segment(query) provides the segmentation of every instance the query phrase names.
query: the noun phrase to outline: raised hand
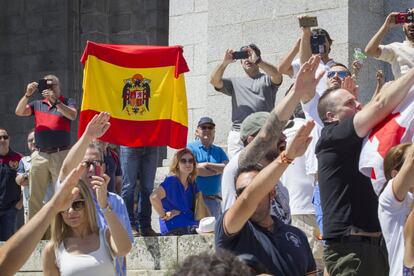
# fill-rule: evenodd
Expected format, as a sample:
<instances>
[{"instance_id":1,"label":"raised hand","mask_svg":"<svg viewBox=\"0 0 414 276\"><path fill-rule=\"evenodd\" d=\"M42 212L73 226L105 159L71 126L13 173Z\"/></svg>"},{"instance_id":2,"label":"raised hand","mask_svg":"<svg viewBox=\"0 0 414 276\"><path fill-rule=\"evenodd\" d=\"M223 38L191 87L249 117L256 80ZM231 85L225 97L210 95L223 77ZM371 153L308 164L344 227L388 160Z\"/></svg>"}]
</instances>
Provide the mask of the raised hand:
<instances>
[{"instance_id":1,"label":"raised hand","mask_svg":"<svg viewBox=\"0 0 414 276\"><path fill-rule=\"evenodd\" d=\"M323 71L316 75L317 70L321 59L319 55L313 56L306 62L302 65L299 71L295 82L294 91L299 94L305 96L312 98L315 93L315 89L320 79L321 79L325 72Z\"/></svg>"},{"instance_id":2,"label":"raised hand","mask_svg":"<svg viewBox=\"0 0 414 276\"><path fill-rule=\"evenodd\" d=\"M291 143L289 145L286 150L286 155L289 159L293 159L300 156L304 154L306 150L312 139L313 138L309 136L315 124L314 121L307 121L297 132Z\"/></svg>"},{"instance_id":3,"label":"raised hand","mask_svg":"<svg viewBox=\"0 0 414 276\"><path fill-rule=\"evenodd\" d=\"M225 52L225 54L223 60L223 64L227 65L234 62L236 61L233 59L233 54L234 50L230 49L227 49Z\"/></svg>"},{"instance_id":4,"label":"raised hand","mask_svg":"<svg viewBox=\"0 0 414 276\"><path fill-rule=\"evenodd\" d=\"M91 121L88 124L85 130L85 135L91 139L95 139L99 138L104 135L107 130L109 129L110 125L109 121L110 117L110 114L106 112L101 112L93 117Z\"/></svg>"},{"instance_id":5,"label":"raised hand","mask_svg":"<svg viewBox=\"0 0 414 276\"><path fill-rule=\"evenodd\" d=\"M358 98L359 91L359 87L356 83L354 79L350 76L346 76L342 82L341 87L342 88L347 90L357 98Z\"/></svg>"},{"instance_id":6,"label":"raised hand","mask_svg":"<svg viewBox=\"0 0 414 276\"><path fill-rule=\"evenodd\" d=\"M384 23L385 26L390 27L394 27L400 25L395 23L396 17L397 14L398 16L398 12L391 12L387 17Z\"/></svg>"},{"instance_id":7,"label":"raised hand","mask_svg":"<svg viewBox=\"0 0 414 276\"><path fill-rule=\"evenodd\" d=\"M64 180L61 185L61 187L55 194L51 200L52 205L54 210L61 212L67 210L75 199L79 192L79 190L76 186L80 178L86 169L86 165L82 163L72 170L69 174Z\"/></svg>"},{"instance_id":8,"label":"raised hand","mask_svg":"<svg viewBox=\"0 0 414 276\"><path fill-rule=\"evenodd\" d=\"M102 208L106 208L107 206L107 186L109 182L110 178L108 175L104 174L101 176L92 176L92 182L91 180L92 188L96 194L96 198L101 209Z\"/></svg>"},{"instance_id":9,"label":"raised hand","mask_svg":"<svg viewBox=\"0 0 414 276\"><path fill-rule=\"evenodd\" d=\"M36 82L32 82L27 85L25 96L29 97L33 95L36 90L37 92L38 87L38 83Z\"/></svg>"}]
</instances>

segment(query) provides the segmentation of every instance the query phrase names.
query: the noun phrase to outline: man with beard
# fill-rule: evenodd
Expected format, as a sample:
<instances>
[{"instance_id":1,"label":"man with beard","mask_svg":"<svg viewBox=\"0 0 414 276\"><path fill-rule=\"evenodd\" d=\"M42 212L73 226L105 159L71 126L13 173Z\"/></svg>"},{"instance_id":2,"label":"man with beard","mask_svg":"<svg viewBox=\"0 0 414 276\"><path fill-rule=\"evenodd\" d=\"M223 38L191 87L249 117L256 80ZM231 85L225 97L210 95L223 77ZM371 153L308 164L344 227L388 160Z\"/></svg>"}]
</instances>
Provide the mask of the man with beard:
<instances>
[{"instance_id":1,"label":"man with beard","mask_svg":"<svg viewBox=\"0 0 414 276\"><path fill-rule=\"evenodd\" d=\"M366 47L365 50L367 54L380 60L385 61L391 64L393 74L395 79L397 79L402 75L406 73L409 69L414 67L414 23L403 23L402 25L405 36L405 42L395 42L385 45L379 45L389 30L394 27L399 26L396 22L396 18L399 13L397 12L392 12L387 17L384 23L378 31L372 38ZM408 13L414 12L414 9L409 9Z\"/></svg>"},{"instance_id":2,"label":"man with beard","mask_svg":"<svg viewBox=\"0 0 414 276\"><path fill-rule=\"evenodd\" d=\"M238 169L240 168L259 164L264 167L274 160L285 145L284 137L282 133L287 121L304 95L315 88L322 75L322 74L315 75L320 60L320 56L312 56L309 61L304 64L300 70L291 93L284 97L281 101L270 113L264 112L258 112L251 115L243 123L241 134L241 139L245 145L244 149L234 156L224 170L222 185L222 194L223 198L222 207L223 212L230 208L236 200L235 176ZM272 208L272 210L286 211L284 216L284 222L290 222L290 215L288 215L288 198L284 204L280 204L282 208ZM277 188L282 186L274 184ZM287 204L287 209L282 207ZM278 195L283 196L281 191Z\"/></svg>"},{"instance_id":3,"label":"man with beard","mask_svg":"<svg viewBox=\"0 0 414 276\"><path fill-rule=\"evenodd\" d=\"M231 251L237 255L242 254L251 254L261 261L271 275L316 275L316 265L305 234L296 227L284 223L276 217L271 216L270 209L271 201L275 193L274 186L288 166L297 157L304 153L311 140L309 136L315 122L309 121L297 131L295 137L285 151L263 169L254 165L246 168L241 168L236 175L236 187L237 200L219 219L216 224L215 235L216 248L222 248Z\"/></svg>"}]
</instances>

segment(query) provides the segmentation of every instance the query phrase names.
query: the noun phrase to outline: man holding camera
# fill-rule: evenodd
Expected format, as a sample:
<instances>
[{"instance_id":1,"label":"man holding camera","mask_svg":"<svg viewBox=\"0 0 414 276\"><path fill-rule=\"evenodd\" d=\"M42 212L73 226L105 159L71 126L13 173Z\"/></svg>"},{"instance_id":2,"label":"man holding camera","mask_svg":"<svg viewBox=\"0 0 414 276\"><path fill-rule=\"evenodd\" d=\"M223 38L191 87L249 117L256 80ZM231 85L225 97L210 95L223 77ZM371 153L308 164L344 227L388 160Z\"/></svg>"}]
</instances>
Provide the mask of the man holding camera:
<instances>
[{"instance_id":1,"label":"man holding camera","mask_svg":"<svg viewBox=\"0 0 414 276\"><path fill-rule=\"evenodd\" d=\"M384 23L368 44L365 49L366 54L391 64L393 74L395 79L397 79L402 75L406 73L409 69L414 67L414 14L413 16L414 9L410 9L405 13L392 12L388 15ZM405 42L395 42L385 45L380 45L387 32L392 28L401 25L401 23L405 34Z\"/></svg>"},{"instance_id":2,"label":"man holding camera","mask_svg":"<svg viewBox=\"0 0 414 276\"><path fill-rule=\"evenodd\" d=\"M39 211L43 204L43 200L47 187L51 181L56 183L61 165L70 147L70 135L71 121L75 120L77 115L77 111L73 100L65 98L61 95L60 83L58 78L53 75L46 75L44 79L37 82L32 82L28 84L25 94L21 99L16 107L15 114L19 116L35 116L35 139L38 150L34 152L31 157L32 163L29 176L30 189L29 206L29 220ZM43 100L37 100L33 101L28 104L28 100L37 90L43 96Z\"/></svg>"},{"instance_id":3,"label":"man holding camera","mask_svg":"<svg viewBox=\"0 0 414 276\"><path fill-rule=\"evenodd\" d=\"M241 150L243 146L240 140L240 127L243 120L252 113L263 111L270 112L274 107L278 88L282 82L282 76L279 72L276 67L268 63L261 58L261 50L254 44L241 47L239 52L229 49L226 50L223 60L212 73L210 83L214 86L215 90L232 97L232 129L229 133L228 138L228 153L230 160L234 154ZM223 78L223 75L228 65L236 61L236 59L240 59L240 63L247 76L241 77ZM265 74L260 73L261 68Z\"/></svg>"}]
</instances>

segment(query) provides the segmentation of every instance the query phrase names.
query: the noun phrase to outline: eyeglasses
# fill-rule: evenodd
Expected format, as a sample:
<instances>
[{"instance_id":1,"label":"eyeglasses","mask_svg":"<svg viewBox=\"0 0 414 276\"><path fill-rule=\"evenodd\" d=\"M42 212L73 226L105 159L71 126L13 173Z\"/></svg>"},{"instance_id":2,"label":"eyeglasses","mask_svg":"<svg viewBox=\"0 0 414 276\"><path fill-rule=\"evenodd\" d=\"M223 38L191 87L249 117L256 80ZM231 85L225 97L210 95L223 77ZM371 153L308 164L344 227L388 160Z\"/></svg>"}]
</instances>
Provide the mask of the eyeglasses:
<instances>
[{"instance_id":1,"label":"eyeglasses","mask_svg":"<svg viewBox=\"0 0 414 276\"><path fill-rule=\"evenodd\" d=\"M8 140L9 138L9 136L7 135L0 135L0 139Z\"/></svg>"},{"instance_id":2,"label":"eyeglasses","mask_svg":"<svg viewBox=\"0 0 414 276\"><path fill-rule=\"evenodd\" d=\"M104 162L101 160L93 160L91 161L83 161L84 164L88 167L90 167L92 164L94 167L98 166L102 166Z\"/></svg>"},{"instance_id":3,"label":"eyeglasses","mask_svg":"<svg viewBox=\"0 0 414 276\"><path fill-rule=\"evenodd\" d=\"M216 127L215 126L209 125L203 125L205 126L201 126L199 127L203 130L212 130Z\"/></svg>"},{"instance_id":4,"label":"eyeglasses","mask_svg":"<svg viewBox=\"0 0 414 276\"><path fill-rule=\"evenodd\" d=\"M182 158L178 161L183 164L189 163L192 164L194 163L194 159L193 158L185 159L187 158Z\"/></svg>"},{"instance_id":5,"label":"eyeglasses","mask_svg":"<svg viewBox=\"0 0 414 276\"><path fill-rule=\"evenodd\" d=\"M85 205L85 200L83 199L80 199L73 201L70 207L66 210L61 213L67 213L71 207L73 211L80 211L84 209Z\"/></svg>"},{"instance_id":6,"label":"eyeglasses","mask_svg":"<svg viewBox=\"0 0 414 276\"><path fill-rule=\"evenodd\" d=\"M327 75L327 76L329 79L335 77L333 76L338 75L339 78L343 79L348 76L350 75L348 71L329 71Z\"/></svg>"}]
</instances>

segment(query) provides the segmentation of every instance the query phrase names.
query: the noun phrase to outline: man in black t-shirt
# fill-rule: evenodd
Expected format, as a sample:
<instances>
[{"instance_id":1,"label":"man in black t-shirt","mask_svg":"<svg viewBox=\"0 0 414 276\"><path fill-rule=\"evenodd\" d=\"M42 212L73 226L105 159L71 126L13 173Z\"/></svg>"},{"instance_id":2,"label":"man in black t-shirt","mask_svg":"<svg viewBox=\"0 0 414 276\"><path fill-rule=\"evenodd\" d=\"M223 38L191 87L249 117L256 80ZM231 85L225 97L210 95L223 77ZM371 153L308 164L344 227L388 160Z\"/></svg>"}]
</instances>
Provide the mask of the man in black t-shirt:
<instances>
[{"instance_id":1,"label":"man in black t-shirt","mask_svg":"<svg viewBox=\"0 0 414 276\"><path fill-rule=\"evenodd\" d=\"M325 240L324 261L330 275L388 275L388 265L386 248L382 238L377 212L378 201L369 178L361 174L358 167L360 154L363 140L373 128L390 114L406 96L409 90L414 84L414 68L404 76L391 84L385 86L377 96L361 110L361 105L351 93L344 89L338 88L329 88L321 97L318 104L318 113L325 125L323 129L315 150L318 160L319 183L322 207L324 217L323 226L323 236Z\"/></svg>"},{"instance_id":2,"label":"man in black t-shirt","mask_svg":"<svg viewBox=\"0 0 414 276\"><path fill-rule=\"evenodd\" d=\"M259 259L272 275L287 275L291 276L316 275L316 266L306 235L298 228L285 224L276 218L270 215L270 203L275 194L274 185L294 158L303 155L311 139L309 135L314 125L314 122L308 122L300 128L288 148L277 158L263 169L252 166L240 170L236 182L236 191L237 197L236 201L218 220L216 224L215 237L216 247L229 250L237 255L248 253Z\"/></svg>"}]
</instances>

